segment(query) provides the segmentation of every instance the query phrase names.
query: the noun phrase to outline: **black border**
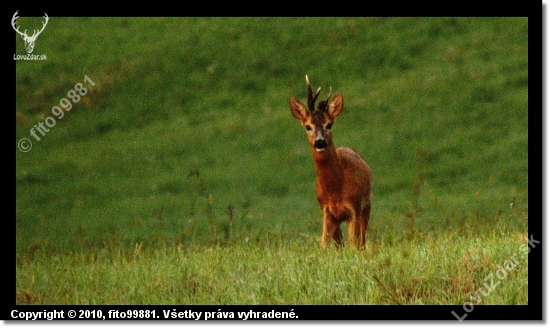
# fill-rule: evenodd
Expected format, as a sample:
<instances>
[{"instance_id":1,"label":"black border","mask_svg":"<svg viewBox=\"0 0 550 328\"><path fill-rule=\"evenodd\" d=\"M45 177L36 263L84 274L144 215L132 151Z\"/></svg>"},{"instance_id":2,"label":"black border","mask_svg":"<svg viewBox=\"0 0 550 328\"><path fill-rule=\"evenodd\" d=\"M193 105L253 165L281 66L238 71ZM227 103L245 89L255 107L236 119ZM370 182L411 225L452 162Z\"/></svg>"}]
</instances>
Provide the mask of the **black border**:
<instances>
[{"instance_id":1,"label":"black border","mask_svg":"<svg viewBox=\"0 0 550 328\"><path fill-rule=\"evenodd\" d=\"M160 317L155 320L163 320L162 310L226 312L233 312L236 318L238 312L247 311L271 312L269 311L292 312L299 317L295 320L390 320L394 321L409 320L440 320L452 322L459 320L452 314L452 310L465 321L484 320L543 320L543 246L532 249L529 255L529 305L474 305L472 312L465 312L471 308L460 305L388 305L346 305L342 306L324 305L171 305L167 306L151 305L118 305L80 306L64 305L15 305L13 294L15 287L15 269L11 280L12 292L5 286L1 319L13 321L11 314L13 310L22 311L62 311L67 314L69 310L102 310L104 314L111 310L125 311L130 310L155 310ZM540 15L529 7L515 3L498 3L498 9L490 5L480 6L479 2L461 2L455 6L445 3L437 3L441 8L431 8L426 12L423 7L414 2L386 10L390 7L376 8L373 12L365 13L369 16L420 16L488 16L529 16L529 55L543 53L543 43L538 33L543 30L543 16L548 16L544 4ZM72 12L60 11L46 7L50 17L70 16L75 17L138 16L142 17L163 16L226 16L232 12L209 4L209 8L196 8L189 12L189 7L185 5L185 10L176 10L171 12L168 6L133 6L132 13L128 12L127 6L111 7L105 11L105 7L95 3L94 9L84 5L80 11L74 6L67 6ZM540 126L537 108L540 98L545 106L545 97L537 95L540 89L536 87L529 90L529 133L536 141L545 128ZM269 16L308 16L312 14L308 4L302 9L281 4L268 6ZM536 212L529 222L529 236L544 243L542 236L542 221ZM15 265L14 257L8 262L8 254L15 255L15 234L8 233L7 244L4 254L5 261ZM342 11L357 9L357 3L342 9L345 5L340 4L334 11L330 9L326 16L340 16ZM24 12L24 16L43 16L42 9L34 8L19 8L20 14ZM536 168L543 160L538 161L541 152L530 150L529 157ZM532 61L529 69L530 73L537 72L539 60ZM9 223L5 223L9 231L15 232L15 220L11 219ZM10 20L16 9L6 10L5 23ZM6 24L3 31L13 40L11 28ZM15 72L15 62L10 51L5 51L12 64ZM543 72L542 81L544 87L546 80ZM535 185L537 191L539 183L537 178ZM327 7L320 3L315 7ZM371 5L367 5L369 10L373 9ZM253 16L265 16L260 13ZM542 196L546 193L543 187ZM532 81L534 75L529 74ZM542 172L544 178L544 166Z\"/></svg>"}]
</instances>

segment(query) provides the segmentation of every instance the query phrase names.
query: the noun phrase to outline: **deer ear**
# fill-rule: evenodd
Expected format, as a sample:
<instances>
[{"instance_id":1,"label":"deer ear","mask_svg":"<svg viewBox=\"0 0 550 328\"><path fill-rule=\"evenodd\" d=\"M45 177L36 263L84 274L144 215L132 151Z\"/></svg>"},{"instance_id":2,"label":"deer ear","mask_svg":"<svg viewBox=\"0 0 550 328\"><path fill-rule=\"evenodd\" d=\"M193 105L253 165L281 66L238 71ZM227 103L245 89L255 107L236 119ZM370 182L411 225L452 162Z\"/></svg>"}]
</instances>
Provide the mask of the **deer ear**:
<instances>
[{"instance_id":1,"label":"deer ear","mask_svg":"<svg viewBox=\"0 0 550 328\"><path fill-rule=\"evenodd\" d=\"M294 117L301 121L304 121L308 114L308 113L304 105L298 100L294 97L291 97L290 100L289 105L290 103L290 109Z\"/></svg>"},{"instance_id":2,"label":"deer ear","mask_svg":"<svg viewBox=\"0 0 550 328\"><path fill-rule=\"evenodd\" d=\"M342 93L337 93L334 99L329 103L327 113L334 118L335 118L342 112L343 108L343 98L341 94Z\"/></svg>"}]
</instances>

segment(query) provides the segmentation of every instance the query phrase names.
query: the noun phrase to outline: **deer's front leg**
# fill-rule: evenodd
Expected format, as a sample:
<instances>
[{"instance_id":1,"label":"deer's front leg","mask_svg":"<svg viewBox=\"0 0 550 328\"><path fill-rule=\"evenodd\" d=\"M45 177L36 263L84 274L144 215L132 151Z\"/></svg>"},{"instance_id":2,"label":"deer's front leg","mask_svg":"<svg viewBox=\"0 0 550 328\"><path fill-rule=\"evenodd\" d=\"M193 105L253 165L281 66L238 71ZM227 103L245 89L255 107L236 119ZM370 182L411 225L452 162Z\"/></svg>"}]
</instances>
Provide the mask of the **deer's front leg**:
<instances>
[{"instance_id":1,"label":"deer's front leg","mask_svg":"<svg viewBox=\"0 0 550 328\"><path fill-rule=\"evenodd\" d=\"M335 242L337 247L341 246L342 240L342 233L340 227L340 222L336 221L334 217L326 210L324 210L323 225L323 231L321 243L321 247L325 248L332 238Z\"/></svg>"}]
</instances>

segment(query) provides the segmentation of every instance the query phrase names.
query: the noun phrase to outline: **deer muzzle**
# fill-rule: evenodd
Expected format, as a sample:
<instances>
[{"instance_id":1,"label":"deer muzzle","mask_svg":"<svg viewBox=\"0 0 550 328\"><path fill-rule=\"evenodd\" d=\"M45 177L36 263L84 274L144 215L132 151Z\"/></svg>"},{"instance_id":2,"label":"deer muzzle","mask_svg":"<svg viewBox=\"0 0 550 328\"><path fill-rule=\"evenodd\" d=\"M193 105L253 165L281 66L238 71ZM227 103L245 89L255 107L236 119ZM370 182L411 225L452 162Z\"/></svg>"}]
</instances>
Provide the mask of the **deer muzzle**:
<instances>
[{"instance_id":1,"label":"deer muzzle","mask_svg":"<svg viewBox=\"0 0 550 328\"><path fill-rule=\"evenodd\" d=\"M314 146L316 150L316 151L321 152L325 150L327 146L327 143L325 139L318 139L314 141Z\"/></svg>"}]
</instances>

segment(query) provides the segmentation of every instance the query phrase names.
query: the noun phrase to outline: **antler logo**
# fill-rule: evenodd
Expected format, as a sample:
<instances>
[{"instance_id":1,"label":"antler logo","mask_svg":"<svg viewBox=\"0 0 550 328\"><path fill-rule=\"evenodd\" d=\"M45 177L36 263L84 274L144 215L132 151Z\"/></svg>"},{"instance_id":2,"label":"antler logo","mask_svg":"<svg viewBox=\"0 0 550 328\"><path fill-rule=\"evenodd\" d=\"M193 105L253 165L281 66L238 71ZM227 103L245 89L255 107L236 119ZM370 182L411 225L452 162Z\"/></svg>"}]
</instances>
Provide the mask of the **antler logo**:
<instances>
[{"instance_id":1,"label":"antler logo","mask_svg":"<svg viewBox=\"0 0 550 328\"><path fill-rule=\"evenodd\" d=\"M12 19L12 25L15 31L19 34L20 34L23 39L25 43L25 47L28 54L31 54L33 51L37 37L39 36L46 26L48 22L49 18L45 12L45 14L44 19L45 17L45 22L43 22L43 27L39 30L34 30L34 33L30 36L26 34L27 29L23 33L19 31L19 27L16 26L16 21L18 12L17 10Z\"/></svg>"}]
</instances>

